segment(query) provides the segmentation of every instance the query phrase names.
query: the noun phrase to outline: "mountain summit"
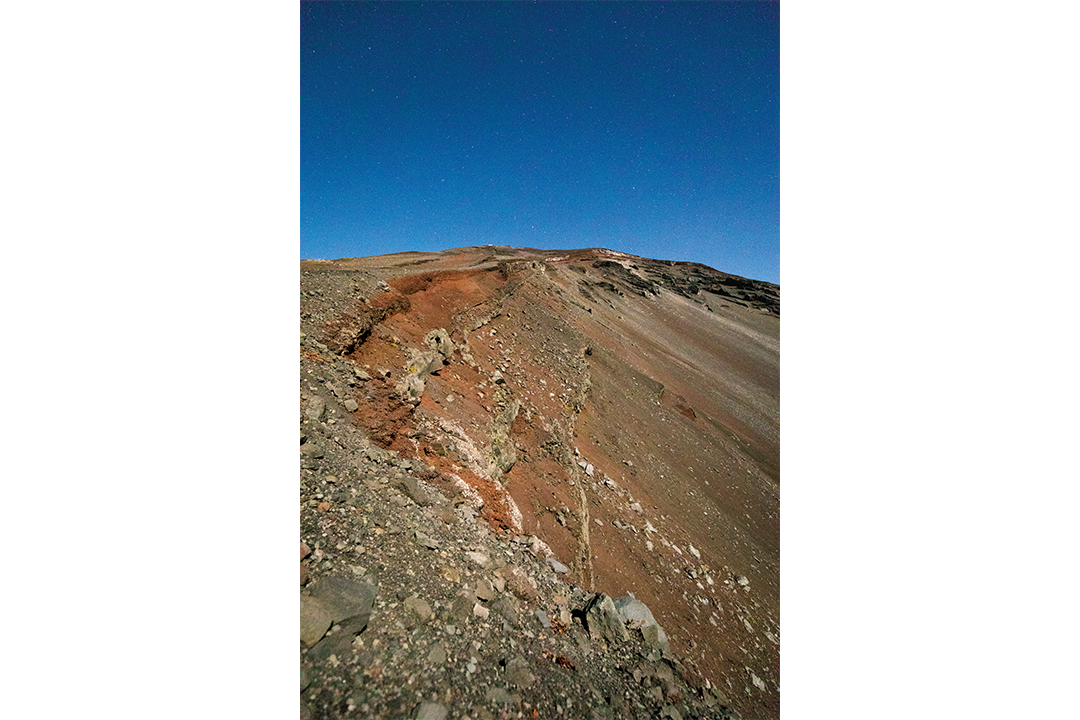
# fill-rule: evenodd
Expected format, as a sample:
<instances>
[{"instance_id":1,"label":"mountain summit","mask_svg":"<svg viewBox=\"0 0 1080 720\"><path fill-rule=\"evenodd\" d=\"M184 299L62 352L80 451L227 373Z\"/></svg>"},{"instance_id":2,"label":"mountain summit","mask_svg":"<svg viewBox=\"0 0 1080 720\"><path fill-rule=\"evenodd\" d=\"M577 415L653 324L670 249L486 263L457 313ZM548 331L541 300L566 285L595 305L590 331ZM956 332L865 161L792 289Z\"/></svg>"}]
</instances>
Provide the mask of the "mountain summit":
<instances>
[{"instance_id":1,"label":"mountain summit","mask_svg":"<svg viewBox=\"0 0 1080 720\"><path fill-rule=\"evenodd\" d=\"M653 260L605 249L560 251L488 246L301 263L301 649L303 717L779 717L779 285L733 276L696 263Z\"/></svg>"}]
</instances>

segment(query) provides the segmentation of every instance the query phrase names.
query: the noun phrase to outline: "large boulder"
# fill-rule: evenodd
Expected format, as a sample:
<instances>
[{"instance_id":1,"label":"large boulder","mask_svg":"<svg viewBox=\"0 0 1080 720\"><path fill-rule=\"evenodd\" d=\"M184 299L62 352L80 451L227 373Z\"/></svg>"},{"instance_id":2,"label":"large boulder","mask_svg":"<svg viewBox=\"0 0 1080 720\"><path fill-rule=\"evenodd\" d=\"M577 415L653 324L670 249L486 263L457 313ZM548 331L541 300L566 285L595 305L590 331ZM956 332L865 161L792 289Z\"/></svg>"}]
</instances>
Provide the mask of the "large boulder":
<instances>
[{"instance_id":1,"label":"large boulder","mask_svg":"<svg viewBox=\"0 0 1080 720\"><path fill-rule=\"evenodd\" d=\"M629 641L630 637L611 598L603 593L597 593L585 607L586 626L593 640L601 638L610 643Z\"/></svg>"},{"instance_id":2,"label":"large boulder","mask_svg":"<svg viewBox=\"0 0 1080 720\"><path fill-rule=\"evenodd\" d=\"M379 588L367 581L335 576L328 576L316 580L301 597L301 642L309 646L319 641L332 624L353 621L347 624L351 627L359 626L358 634L366 624Z\"/></svg>"},{"instance_id":3,"label":"large boulder","mask_svg":"<svg viewBox=\"0 0 1080 720\"><path fill-rule=\"evenodd\" d=\"M613 605L621 622L632 629L639 629L648 645L666 652L670 651L669 641L666 634L649 609L644 603L631 596L625 596L614 600Z\"/></svg>"},{"instance_id":4,"label":"large boulder","mask_svg":"<svg viewBox=\"0 0 1080 720\"><path fill-rule=\"evenodd\" d=\"M424 343L428 348L437 353L446 361L449 361L455 351L455 346L448 333L444 328L430 331L424 338Z\"/></svg>"}]
</instances>

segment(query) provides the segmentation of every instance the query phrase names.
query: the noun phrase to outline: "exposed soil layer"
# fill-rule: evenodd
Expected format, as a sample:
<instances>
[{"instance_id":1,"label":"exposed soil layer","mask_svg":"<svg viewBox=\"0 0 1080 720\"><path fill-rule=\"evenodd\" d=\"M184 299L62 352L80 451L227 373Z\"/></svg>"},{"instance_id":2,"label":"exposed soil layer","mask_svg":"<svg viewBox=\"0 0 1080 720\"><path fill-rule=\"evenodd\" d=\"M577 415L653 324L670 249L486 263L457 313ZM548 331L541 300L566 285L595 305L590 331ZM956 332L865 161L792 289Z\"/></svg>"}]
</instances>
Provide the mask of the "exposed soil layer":
<instances>
[{"instance_id":1,"label":"exposed soil layer","mask_svg":"<svg viewBox=\"0 0 1080 720\"><path fill-rule=\"evenodd\" d=\"M472 503L496 534L539 537L544 551L569 568L562 580L585 591L602 591L613 597L630 593L647 604L690 670L726 692L735 711L745 717L779 717L779 286L725 274L697 264L656 261L604 250L549 251L492 247L302 263L302 328L327 349L301 351L309 362L345 362L356 371L357 383L340 391L357 406L350 421L377 445L427 468L426 480L459 503ZM442 329L452 348L433 335Z\"/></svg>"}]
</instances>

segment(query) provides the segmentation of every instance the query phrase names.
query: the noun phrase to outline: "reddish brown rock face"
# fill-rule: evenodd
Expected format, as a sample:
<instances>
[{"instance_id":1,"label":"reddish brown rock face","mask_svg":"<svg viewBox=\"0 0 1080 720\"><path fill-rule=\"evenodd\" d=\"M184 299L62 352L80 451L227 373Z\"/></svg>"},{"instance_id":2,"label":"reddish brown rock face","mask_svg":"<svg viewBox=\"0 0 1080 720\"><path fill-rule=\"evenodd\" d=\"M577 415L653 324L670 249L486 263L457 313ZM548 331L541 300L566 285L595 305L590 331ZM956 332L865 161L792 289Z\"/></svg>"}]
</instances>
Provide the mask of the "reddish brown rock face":
<instances>
[{"instance_id":1,"label":"reddish brown rock face","mask_svg":"<svg viewBox=\"0 0 1080 720\"><path fill-rule=\"evenodd\" d=\"M344 358L372 376L346 393L359 407L349 418L376 443L434 468L430 482L448 497L473 504L496 531L537 536L569 570L563 580L616 597L632 593L648 606L696 677L711 681L743 716L779 717L779 286L736 278L699 265L662 262L599 250L551 251L485 247L302 264L304 273L324 273L347 289L348 301L326 306L314 331L333 357ZM455 346L445 365L421 375L423 392L411 401L399 391L414 353L425 350L424 337L442 327ZM386 281L389 290L375 290L375 281ZM310 350L309 359L331 361ZM506 409L519 402L516 416Z\"/></svg>"}]
</instances>

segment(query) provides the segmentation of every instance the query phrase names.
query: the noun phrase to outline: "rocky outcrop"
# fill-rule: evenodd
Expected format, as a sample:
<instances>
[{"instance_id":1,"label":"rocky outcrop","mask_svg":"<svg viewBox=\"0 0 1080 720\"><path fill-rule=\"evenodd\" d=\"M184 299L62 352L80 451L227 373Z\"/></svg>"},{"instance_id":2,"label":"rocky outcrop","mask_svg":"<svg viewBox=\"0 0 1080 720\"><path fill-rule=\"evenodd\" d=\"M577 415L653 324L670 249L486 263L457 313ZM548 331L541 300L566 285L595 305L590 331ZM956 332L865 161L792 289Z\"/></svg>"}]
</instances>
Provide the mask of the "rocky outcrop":
<instances>
[{"instance_id":1,"label":"rocky outcrop","mask_svg":"<svg viewBox=\"0 0 1080 720\"><path fill-rule=\"evenodd\" d=\"M504 474L510 471L517 459L517 454L510 434L510 430L521 408L521 402L515 399L508 402L493 422L490 443L492 462L499 472Z\"/></svg>"},{"instance_id":2,"label":"rocky outcrop","mask_svg":"<svg viewBox=\"0 0 1080 720\"><path fill-rule=\"evenodd\" d=\"M595 640L602 639L610 643L623 642L628 642L630 638L628 633L611 598L603 593L597 593L584 608L587 629L591 637Z\"/></svg>"},{"instance_id":3,"label":"rocky outcrop","mask_svg":"<svg viewBox=\"0 0 1080 720\"><path fill-rule=\"evenodd\" d=\"M405 368L404 378L396 385L396 392L408 402L418 403L424 392L426 378L442 369L454 353L455 347L446 330L441 328L430 332L424 338L425 350L409 349L409 361Z\"/></svg>"}]
</instances>

